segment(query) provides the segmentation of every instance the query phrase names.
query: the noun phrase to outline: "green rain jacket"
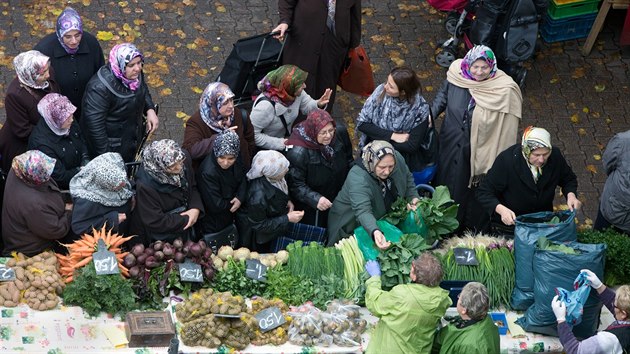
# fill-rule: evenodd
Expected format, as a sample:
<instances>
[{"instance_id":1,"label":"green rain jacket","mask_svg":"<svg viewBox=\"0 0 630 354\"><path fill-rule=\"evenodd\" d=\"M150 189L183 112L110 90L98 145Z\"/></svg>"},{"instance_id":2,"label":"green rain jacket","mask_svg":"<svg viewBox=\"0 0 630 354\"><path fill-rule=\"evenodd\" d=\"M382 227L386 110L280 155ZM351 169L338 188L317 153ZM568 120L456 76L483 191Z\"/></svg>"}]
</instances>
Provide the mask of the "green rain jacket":
<instances>
[{"instance_id":1,"label":"green rain jacket","mask_svg":"<svg viewBox=\"0 0 630 354\"><path fill-rule=\"evenodd\" d=\"M496 354L500 353L500 339L498 329L490 317L486 315L486 318L472 325L459 329L455 325L450 324L442 328L436 338L432 352L434 354Z\"/></svg>"},{"instance_id":2,"label":"green rain jacket","mask_svg":"<svg viewBox=\"0 0 630 354\"><path fill-rule=\"evenodd\" d=\"M374 276L366 281L366 294L365 299L368 310L379 319L375 329L369 341L366 354L392 354L399 353L403 354L414 353L419 354L430 353L438 322L452 302L449 297L449 292L438 287L429 287L415 283L398 285L389 291L381 290L381 276Z\"/></svg>"}]
</instances>

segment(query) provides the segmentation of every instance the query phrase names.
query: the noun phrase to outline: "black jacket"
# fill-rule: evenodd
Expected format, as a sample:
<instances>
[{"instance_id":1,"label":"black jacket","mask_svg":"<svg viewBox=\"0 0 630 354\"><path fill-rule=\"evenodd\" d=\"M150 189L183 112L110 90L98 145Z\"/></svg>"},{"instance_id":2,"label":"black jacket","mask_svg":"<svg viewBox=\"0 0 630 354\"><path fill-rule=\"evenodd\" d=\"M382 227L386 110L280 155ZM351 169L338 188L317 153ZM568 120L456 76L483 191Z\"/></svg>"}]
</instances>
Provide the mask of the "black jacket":
<instances>
[{"instance_id":1,"label":"black jacket","mask_svg":"<svg viewBox=\"0 0 630 354\"><path fill-rule=\"evenodd\" d=\"M254 232L256 243L261 244L265 244L287 234L289 229L290 223L287 216L288 210L287 205L289 200L289 196L274 186L264 177L260 177L250 181L249 180L247 205L248 219Z\"/></svg>"},{"instance_id":2,"label":"black jacket","mask_svg":"<svg viewBox=\"0 0 630 354\"><path fill-rule=\"evenodd\" d=\"M100 229L105 223L107 230L112 229L112 233L126 234L126 221L121 224L118 221L118 213L125 213L129 217L131 209L131 200L119 207L111 207L107 206L81 198L73 198L72 223L72 231L79 236L85 233L92 234L92 228Z\"/></svg>"},{"instance_id":3,"label":"black jacket","mask_svg":"<svg viewBox=\"0 0 630 354\"><path fill-rule=\"evenodd\" d=\"M476 193L477 198L487 213L492 215L493 219L500 221L500 217L495 211L496 206L500 203L513 211L517 216L535 212L552 211L556 187L560 186L565 197L570 192L577 194L577 178L557 147L553 147L552 152L542 170L542 174L537 184L535 183L531 172L522 154L521 144L516 144L500 153L478 189Z\"/></svg>"},{"instance_id":4,"label":"black jacket","mask_svg":"<svg viewBox=\"0 0 630 354\"><path fill-rule=\"evenodd\" d=\"M142 83L136 91L132 91L123 85L121 81L113 75L110 67L106 65L100 68L87 85L82 105L82 117L80 121L82 131L84 132L90 157L93 158L106 152L117 152L121 154L125 162L133 161L139 144L143 135L143 115L150 109L155 108L143 74L141 79Z\"/></svg>"},{"instance_id":5,"label":"black jacket","mask_svg":"<svg viewBox=\"0 0 630 354\"><path fill-rule=\"evenodd\" d=\"M68 136L60 136L55 134L46 123L44 119L41 119L30 134L28 148L30 150L39 150L51 157L57 160L55 166L52 177L57 183L58 187L63 190L68 189L70 181L75 174L79 172L81 166L86 165L89 161L86 145L81 135L81 132L77 123L73 122Z\"/></svg>"},{"instance_id":6,"label":"black jacket","mask_svg":"<svg viewBox=\"0 0 630 354\"><path fill-rule=\"evenodd\" d=\"M246 202L247 192L247 182L242 161L240 156L236 161L229 169L225 170L218 165L217 160L213 153L209 153L203 161L197 171L197 182L199 191L204 204L206 214L200 224L204 234L217 232L225 228L234 222L234 215L229 209L233 206L230 202L234 197L238 198L241 203L241 211Z\"/></svg>"},{"instance_id":7,"label":"black jacket","mask_svg":"<svg viewBox=\"0 0 630 354\"><path fill-rule=\"evenodd\" d=\"M76 120L81 118L81 111L82 99L88 82L92 77L105 63L102 49L97 39L90 33L83 31L82 38L77 53L73 55L67 53L60 43L57 36L54 32L41 39L42 40L33 48L50 57L52 67L54 68L56 80L60 87L62 94L67 97L77 108L75 115Z\"/></svg>"},{"instance_id":8,"label":"black jacket","mask_svg":"<svg viewBox=\"0 0 630 354\"><path fill-rule=\"evenodd\" d=\"M295 146L287 151L287 158L290 162L290 167L286 178L289 186L290 195L296 210L304 210L305 214L300 223L315 225L317 206L319 199L323 196L332 202L336 197L344 183L353 160L350 142L343 139L340 134L334 143L333 148L335 152L333 161L327 161L318 150L314 150L299 146ZM326 228L328 211L319 211L318 226Z\"/></svg>"}]
</instances>

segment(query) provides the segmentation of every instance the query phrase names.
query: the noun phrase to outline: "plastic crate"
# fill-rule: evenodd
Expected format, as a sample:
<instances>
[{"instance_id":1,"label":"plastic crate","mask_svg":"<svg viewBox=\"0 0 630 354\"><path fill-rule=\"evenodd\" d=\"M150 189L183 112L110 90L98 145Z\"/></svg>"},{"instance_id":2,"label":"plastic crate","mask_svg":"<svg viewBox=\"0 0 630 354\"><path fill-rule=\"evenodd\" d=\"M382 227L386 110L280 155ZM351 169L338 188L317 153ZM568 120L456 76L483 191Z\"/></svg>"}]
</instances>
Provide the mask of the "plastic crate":
<instances>
[{"instance_id":1,"label":"plastic crate","mask_svg":"<svg viewBox=\"0 0 630 354\"><path fill-rule=\"evenodd\" d=\"M574 39L587 37L597 15L596 13L579 16L576 16L559 20L555 20L546 15L540 31L542 37L545 42L549 43Z\"/></svg>"},{"instance_id":2,"label":"plastic crate","mask_svg":"<svg viewBox=\"0 0 630 354\"><path fill-rule=\"evenodd\" d=\"M555 20L560 19L582 15L589 14L597 13L600 0L590 0L561 4L556 2L556 0L551 0L547 12L547 13L551 18Z\"/></svg>"},{"instance_id":3,"label":"plastic crate","mask_svg":"<svg viewBox=\"0 0 630 354\"><path fill-rule=\"evenodd\" d=\"M506 314L501 312L494 312L490 313L491 318L497 327L500 335L506 335L508 331L508 324Z\"/></svg>"}]
</instances>

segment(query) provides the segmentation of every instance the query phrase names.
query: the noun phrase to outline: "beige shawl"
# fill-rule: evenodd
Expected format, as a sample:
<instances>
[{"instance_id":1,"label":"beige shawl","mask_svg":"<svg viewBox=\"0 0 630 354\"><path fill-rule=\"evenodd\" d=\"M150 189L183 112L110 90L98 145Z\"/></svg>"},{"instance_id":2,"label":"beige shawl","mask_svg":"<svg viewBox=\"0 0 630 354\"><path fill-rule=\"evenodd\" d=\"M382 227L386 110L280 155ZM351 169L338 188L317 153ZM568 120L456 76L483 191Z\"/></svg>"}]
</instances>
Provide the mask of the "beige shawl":
<instances>
[{"instance_id":1,"label":"beige shawl","mask_svg":"<svg viewBox=\"0 0 630 354\"><path fill-rule=\"evenodd\" d=\"M467 88L477 104L473 111L470 137L471 153L470 161L471 169L471 177L469 181L469 187L475 183L489 170L498 154L517 142L519 121L522 111L522 97L520 89L513 79L501 70L497 70L496 75L483 81L475 81L467 79L461 76L461 58L451 64L447 73L447 80L458 87Z\"/></svg>"}]
</instances>

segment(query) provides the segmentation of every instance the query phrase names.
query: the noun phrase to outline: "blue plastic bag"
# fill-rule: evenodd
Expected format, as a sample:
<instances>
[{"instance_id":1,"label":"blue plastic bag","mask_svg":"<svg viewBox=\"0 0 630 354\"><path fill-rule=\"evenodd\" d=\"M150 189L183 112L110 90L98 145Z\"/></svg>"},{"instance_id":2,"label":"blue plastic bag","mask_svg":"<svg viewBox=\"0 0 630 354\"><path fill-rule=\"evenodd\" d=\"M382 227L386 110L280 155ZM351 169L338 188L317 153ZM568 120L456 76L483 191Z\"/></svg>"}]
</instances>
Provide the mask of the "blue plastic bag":
<instances>
[{"instance_id":1,"label":"blue plastic bag","mask_svg":"<svg viewBox=\"0 0 630 354\"><path fill-rule=\"evenodd\" d=\"M558 286L555 290L558 296L558 300L564 302L566 307L566 317L565 319L566 323L572 326L578 325L582 320L584 306L589 296L591 287L589 282L586 277L586 273L580 273L576 278L574 282L574 291L569 291Z\"/></svg>"}]
</instances>

